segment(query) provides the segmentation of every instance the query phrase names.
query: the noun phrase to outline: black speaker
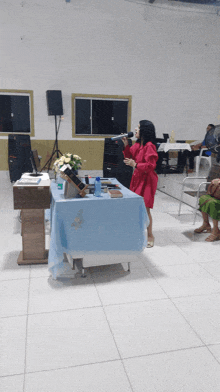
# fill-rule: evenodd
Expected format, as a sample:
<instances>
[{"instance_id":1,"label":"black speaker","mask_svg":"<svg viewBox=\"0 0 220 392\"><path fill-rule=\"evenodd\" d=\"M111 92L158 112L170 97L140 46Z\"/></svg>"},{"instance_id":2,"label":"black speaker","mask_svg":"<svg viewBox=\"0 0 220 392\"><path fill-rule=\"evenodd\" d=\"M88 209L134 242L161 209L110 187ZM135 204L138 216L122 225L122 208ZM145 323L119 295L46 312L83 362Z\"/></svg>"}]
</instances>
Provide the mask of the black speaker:
<instances>
[{"instance_id":1,"label":"black speaker","mask_svg":"<svg viewBox=\"0 0 220 392\"><path fill-rule=\"evenodd\" d=\"M53 115L56 116L63 115L62 95L62 94L60 90L47 90L46 92L47 102L48 114L49 116Z\"/></svg>"},{"instance_id":2,"label":"black speaker","mask_svg":"<svg viewBox=\"0 0 220 392\"><path fill-rule=\"evenodd\" d=\"M110 138L106 138L104 147L103 168L103 177L114 177L123 185L128 188L130 187L131 178L133 173L133 168L124 164L123 159L124 161L123 149L124 143L120 140L116 141L112 141ZM132 140L128 139L129 144L132 145Z\"/></svg>"},{"instance_id":3,"label":"black speaker","mask_svg":"<svg viewBox=\"0 0 220 392\"><path fill-rule=\"evenodd\" d=\"M8 134L8 161L10 180L12 182L14 182L21 178L21 175L26 172L32 173L33 169L30 157L31 157L31 151L30 136L28 135Z\"/></svg>"}]
</instances>

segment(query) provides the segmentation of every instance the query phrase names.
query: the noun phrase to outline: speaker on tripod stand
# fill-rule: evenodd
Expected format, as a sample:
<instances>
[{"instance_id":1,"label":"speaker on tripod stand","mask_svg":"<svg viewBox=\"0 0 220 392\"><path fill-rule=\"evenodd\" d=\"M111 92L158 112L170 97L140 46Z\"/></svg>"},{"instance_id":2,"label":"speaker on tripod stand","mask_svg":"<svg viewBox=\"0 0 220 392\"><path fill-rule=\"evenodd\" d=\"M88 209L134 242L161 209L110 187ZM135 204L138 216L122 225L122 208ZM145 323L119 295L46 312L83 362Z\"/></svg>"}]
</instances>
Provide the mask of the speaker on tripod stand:
<instances>
[{"instance_id":1,"label":"speaker on tripod stand","mask_svg":"<svg viewBox=\"0 0 220 392\"><path fill-rule=\"evenodd\" d=\"M42 172L46 167L48 171L48 173L51 168L51 165L53 161L55 154L57 159L59 158L59 155L63 155L59 149L58 144L58 135L61 118L63 114L62 94L60 90L47 90L46 93L47 103L48 115L50 116L54 116L55 122L55 138L54 145L52 153L50 157L44 166L41 170ZM57 116L60 116L59 127L57 124Z\"/></svg>"}]
</instances>

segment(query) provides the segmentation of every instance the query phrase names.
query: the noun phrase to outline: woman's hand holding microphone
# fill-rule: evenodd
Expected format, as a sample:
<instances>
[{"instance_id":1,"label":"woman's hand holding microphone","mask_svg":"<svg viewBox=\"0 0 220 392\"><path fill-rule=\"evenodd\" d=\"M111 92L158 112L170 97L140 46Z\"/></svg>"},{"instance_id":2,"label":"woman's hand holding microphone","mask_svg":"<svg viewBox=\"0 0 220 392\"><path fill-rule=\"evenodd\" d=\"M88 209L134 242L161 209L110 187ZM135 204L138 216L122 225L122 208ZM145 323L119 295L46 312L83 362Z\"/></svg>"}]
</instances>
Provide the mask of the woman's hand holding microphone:
<instances>
[{"instance_id":1,"label":"woman's hand holding microphone","mask_svg":"<svg viewBox=\"0 0 220 392\"><path fill-rule=\"evenodd\" d=\"M124 137L120 139L123 141L125 148L128 144L128 138Z\"/></svg>"},{"instance_id":2,"label":"woman's hand holding microphone","mask_svg":"<svg viewBox=\"0 0 220 392\"><path fill-rule=\"evenodd\" d=\"M133 159L125 158L123 162L127 165L135 168L137 164L136 163ZM121 139L123 141L125 148L128 144L128 138L124 137Z\"/></svg>"}]
</instances>

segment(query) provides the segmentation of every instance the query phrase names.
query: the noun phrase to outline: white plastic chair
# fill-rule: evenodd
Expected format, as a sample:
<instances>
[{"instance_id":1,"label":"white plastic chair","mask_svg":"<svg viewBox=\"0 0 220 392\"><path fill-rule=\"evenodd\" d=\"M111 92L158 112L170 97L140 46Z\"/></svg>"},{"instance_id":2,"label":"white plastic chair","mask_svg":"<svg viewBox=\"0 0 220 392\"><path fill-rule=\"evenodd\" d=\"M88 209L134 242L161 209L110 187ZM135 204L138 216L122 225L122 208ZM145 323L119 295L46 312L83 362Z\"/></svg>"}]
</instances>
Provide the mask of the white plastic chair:
<instances>
[{"instance_id":1,"label":"white plastic chair","mask_svg":"<svg viewBox=\"0 0 220 392\"><path fill-rule=\"evenodd\" d=\"M196 156L196 174L197 176L199 172L200 162L201 164L201 159L205 159L209 164L209 165L211 169L211 155L209 156L204 156L202 155L203 151L208 150L207 148L201 148L200 153L200 155L198 156Z\"/></svg>"},{"instance_id":2,"label":"white plastic chair","mask_svg":"<svg viewBox=\"0 0 220 392\"><path fill-rule=\"evenodd\" d=\"M194 211L193 218L193 224L195 224L198 207L199 203L198 204L199 198L202 194L206 194L206 192L204 189L206 184L207 185L211 183L212 182L207 182L207 178L205 177L185 177L182 183L182 187L181 192L179 207L178 216L180 216L181 206L183 202L183 195L184 193L188 193L191 196L196 198L195 206L193 207ZM186 183L189 179L190 181L194 180L198 180L199 179L206 179L206 181L201 182L198 186L197 190L187 191L184 192L184 188L186 185Z\"/></svg>"},{"instance_id":3,"label":"white plastic chair","mask_svg":"<svg viewBox=\"0 0 220 392\"><path fill-rule=\"evenodd\" d=\"M184 203L183 198L184 193L188 194L189 196L196 197L196 199L194 207L194 213L193 224L195 224L196 216L199 204L199 200L200 196L207 193L206 188L206 186L210 184L213 179L218 178L220 177L220 167L217 163L213 163L210 171L209 172L208 177L185 177L182 183L181 195L180 197L179 210L178 215L180 215L181 207L182 203ZM184 187L188 185L186 184L188 181L193 182L198 179L205 180L199 184L195 183L193 184L195 184L191 190L185 191ZM188 188L189 190L189 185Z\"/></svg>"}]
</instances>

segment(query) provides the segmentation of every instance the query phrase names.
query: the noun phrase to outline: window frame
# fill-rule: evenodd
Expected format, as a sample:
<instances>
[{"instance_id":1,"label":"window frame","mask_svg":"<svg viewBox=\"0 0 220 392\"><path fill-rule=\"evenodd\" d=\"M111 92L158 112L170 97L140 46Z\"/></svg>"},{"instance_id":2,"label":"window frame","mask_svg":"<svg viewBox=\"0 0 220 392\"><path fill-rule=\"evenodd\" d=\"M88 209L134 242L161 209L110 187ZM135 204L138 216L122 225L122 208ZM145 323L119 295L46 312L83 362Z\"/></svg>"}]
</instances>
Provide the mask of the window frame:
<instances>
[{"instance_id":1,"label":"window frame","mask_svg":"<svg viewBox=\"0 0 220 392\"><path fill-rule=\"evenodd\" d=\"M111 134L100 134L102 135L94 134L76 134L75 123L76 114L75 111L75 99L78 98L93 99L108 100L124 100L128 101L127 122L127 132L130 132L131 126L131 114L132 96L130 95L113 95L91 94L81 94L72 93L72 137L75 138L90 138L101 139L115 136Z\"/></svg>"},{"instance_id":2,"label":"window frame","mask_svg":"<svg viewBox=\"0 0 220 392\"><path fill-rule=\"evenodd\" d=\"M30 132L0 132L0 136L7 136L10 134L28 135L32 137L36 136L35 135L34 124L34 109L33 94L33 90L23 90L5 89L0 89L0 95L24 95L29 96L29 100L30 116Z\"/></svg>"}]
</instances>

